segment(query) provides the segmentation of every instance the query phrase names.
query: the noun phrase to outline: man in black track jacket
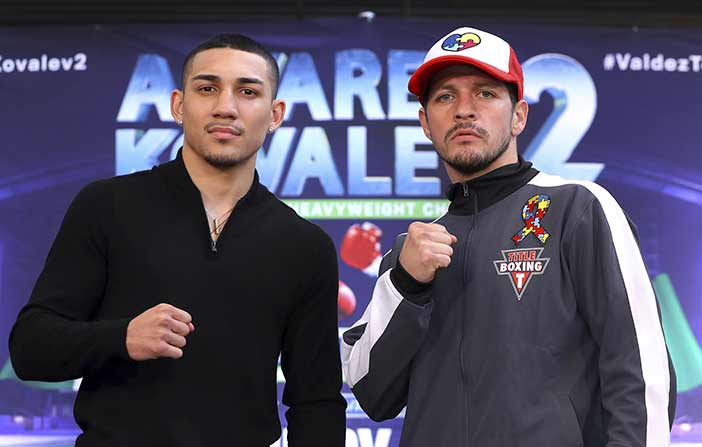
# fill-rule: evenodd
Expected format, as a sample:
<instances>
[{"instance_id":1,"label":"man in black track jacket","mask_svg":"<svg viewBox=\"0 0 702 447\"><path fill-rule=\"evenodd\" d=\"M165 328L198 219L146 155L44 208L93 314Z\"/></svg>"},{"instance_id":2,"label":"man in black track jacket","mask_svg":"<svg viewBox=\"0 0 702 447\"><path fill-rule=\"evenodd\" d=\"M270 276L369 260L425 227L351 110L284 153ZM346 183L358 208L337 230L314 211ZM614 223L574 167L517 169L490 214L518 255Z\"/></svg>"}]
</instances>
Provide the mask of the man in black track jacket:
<instances>
[{"instance_id":1,"label":"man in black track jacket","mask_svg":"<svg viewBox=\"0 0 702 447\"><path fill-rule=\"evenodd\" d=\"M346 378L363 409L375 420L391 419L407 407L400 446L541 447L662 447L668 445L674 406L675 381L662 332L656 300L629 220L612 196L596 183L565 180L538 171L518 155L516 140L527 124L528 106L523 97L523 74L514 50L503 39L478 29L458 28L437 41L409 82L409 89L423 104L418 114L426 136L431 139L453 183L448 192L449 212L432 224L413 222L383 259L371 302L361 318L343 335L342 360Z\"/></svg>"}]
</instances>

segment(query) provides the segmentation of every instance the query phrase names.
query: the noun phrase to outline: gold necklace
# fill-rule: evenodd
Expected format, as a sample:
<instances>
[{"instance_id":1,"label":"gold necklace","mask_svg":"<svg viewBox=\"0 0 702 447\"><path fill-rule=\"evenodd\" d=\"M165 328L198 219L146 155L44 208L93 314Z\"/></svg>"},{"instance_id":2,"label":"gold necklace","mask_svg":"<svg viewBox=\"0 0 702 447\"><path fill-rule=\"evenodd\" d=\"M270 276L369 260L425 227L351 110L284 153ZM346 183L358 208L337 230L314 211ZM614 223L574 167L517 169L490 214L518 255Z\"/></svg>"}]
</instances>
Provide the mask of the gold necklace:
<instances>
[{"instance_id":1,"label":"gold necklace","mask_svg":"<svg viewBox=\"0 0 702 447\"><path fill-rule=\"evenodd\" d=\"M220 235L223 227L227 222L230 215L234 208L233 207L223 213L218 217L213 217L205 207L206 214L208 218L212 219L212 225L213 229L210 234L216 238Z\"/></svg>"}]
</instances>

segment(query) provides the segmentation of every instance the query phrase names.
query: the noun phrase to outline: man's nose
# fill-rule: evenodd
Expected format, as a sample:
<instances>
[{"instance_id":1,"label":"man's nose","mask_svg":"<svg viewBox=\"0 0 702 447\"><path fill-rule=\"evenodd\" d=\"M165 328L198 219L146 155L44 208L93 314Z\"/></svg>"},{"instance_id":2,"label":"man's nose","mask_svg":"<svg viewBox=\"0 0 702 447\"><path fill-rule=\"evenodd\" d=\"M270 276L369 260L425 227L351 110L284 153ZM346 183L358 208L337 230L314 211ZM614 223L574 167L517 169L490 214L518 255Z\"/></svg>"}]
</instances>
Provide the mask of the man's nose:
<instances>
[{"instance_id":1,"label":"man's nose","mask_svg":"<svg viewBox=\"0 0 702 447\"><path fill-rule=\"evenodd\" d=\"M213 115L219 118L234 119L238 118L238 106L235 92L229 91L222 91L218 97L213 111Z\"/></svg>"},{"instance_id":2,"label":"man's nose","mask_svg":"<svg viewBox=\"0 0 702 447\"><path fill-rule=\"evenodd\" d=\"M473 120L477 118L476 108L473 99L470 95L464 94L458 97L456 102L455 115L455 119L460 120Z\"/></svg>"}]
</instances>

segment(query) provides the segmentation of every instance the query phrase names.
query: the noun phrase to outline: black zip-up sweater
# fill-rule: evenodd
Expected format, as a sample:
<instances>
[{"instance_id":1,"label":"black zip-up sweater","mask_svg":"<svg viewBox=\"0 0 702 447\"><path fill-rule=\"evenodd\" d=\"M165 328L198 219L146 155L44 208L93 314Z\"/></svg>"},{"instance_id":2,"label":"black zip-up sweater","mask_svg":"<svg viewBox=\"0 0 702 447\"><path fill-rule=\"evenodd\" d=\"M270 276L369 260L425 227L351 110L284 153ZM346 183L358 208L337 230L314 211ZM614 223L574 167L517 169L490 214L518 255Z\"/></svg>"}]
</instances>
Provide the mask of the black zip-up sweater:
<instances>
[{"instance_id":1,"label":"black zip-up sweater","mask_svg":"<svg viewBox=\"0 0 702 447\"><path fill-rule=\"evenodd\" d=\"M77 439L77 446L268 446L281 435L276 398L276 373L279 354L286 381L282 402L287 406L289 446L344 446L345 402L340 393L341 383L336 310L338 279L336 252L331 239L317 226L303 220L259 183L257 174L248 193L238 202L216 244L212 243L200 193L189 177L180 153L176 160L147 171L93 183L79 193L68 210L28 304L21 310L10 336L11 360L18 376L25 380L60 381L84 377L75 403L75 417L83 432ZM132 318L163 301L191 313L197 331L188 336L182 359L161 359L139 362L129 359L125 344L127 325Z\"/></svg>"},{"instance_id":2,"label":"black zip-up sweater","mask_svg":"<svg viewBox=\"0 0 702 447\"><path fill-rule=\"evenodd\" d=\"M539 172L521 158L518 163L505 166L472 180L452 185L448 195L451 202L448 213L436 221L457 237L450 266L439 270L431 284L419 284L397 262L405 236L399 236L392 250L384 256L371 302L359 321L343 335L342 360L348 382L363 409L376 421L394 417L406 406L401 447L662 447L667 444L675 405L675 378L666 349L653 290L640 255L634 233L623 211L603 188L590 182L569 181Z\"/></svg>"}]
</instances>

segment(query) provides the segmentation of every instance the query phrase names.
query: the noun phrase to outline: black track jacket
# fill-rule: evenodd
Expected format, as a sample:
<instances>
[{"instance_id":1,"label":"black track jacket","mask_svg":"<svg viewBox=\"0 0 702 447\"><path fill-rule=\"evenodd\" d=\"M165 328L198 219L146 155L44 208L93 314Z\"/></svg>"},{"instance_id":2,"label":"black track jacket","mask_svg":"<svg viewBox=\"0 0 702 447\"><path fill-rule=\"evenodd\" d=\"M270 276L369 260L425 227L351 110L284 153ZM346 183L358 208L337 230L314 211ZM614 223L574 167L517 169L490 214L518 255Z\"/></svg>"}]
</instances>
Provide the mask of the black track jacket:
<instances>
[{"instance_id":1,"label":"black track jacket","mask_svg":"<svg viewBox=\"0 0 702 447\"><path fill-rule=\"evenodd\" d=\"M610 194L595 183L570 181L541 173L520 158L519 163L505 166L466 183L453 185L449 193L451 203L448 213L436 221L458 238L450 266L439 271L430 285L418 284L397 262L404 236L398 238L393 249L384 257L371 302L360 320L343 335L342 360L346 379L363 409L375 420L393 418L406 406L401 447L453 446L487 447L667 447L675 394L674 375L668 357L654 293L628 218Z\"/></svg>"}]
</instances>

